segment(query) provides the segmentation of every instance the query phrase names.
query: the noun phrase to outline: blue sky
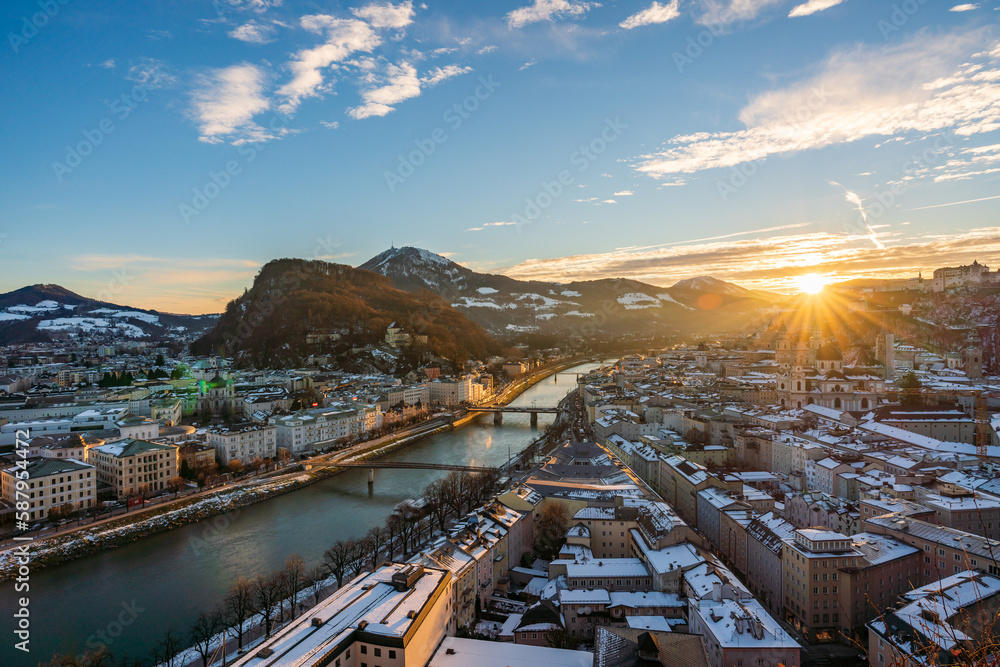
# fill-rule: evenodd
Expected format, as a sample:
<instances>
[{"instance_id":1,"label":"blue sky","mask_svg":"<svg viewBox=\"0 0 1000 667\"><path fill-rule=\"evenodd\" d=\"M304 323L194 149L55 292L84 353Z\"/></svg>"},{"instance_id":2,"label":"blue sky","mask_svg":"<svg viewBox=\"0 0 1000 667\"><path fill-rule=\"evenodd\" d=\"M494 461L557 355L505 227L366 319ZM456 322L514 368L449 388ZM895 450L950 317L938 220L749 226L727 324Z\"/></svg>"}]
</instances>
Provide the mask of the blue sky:
<instances>
[{"instance_id":1,"label":"blue sky","mask_svg":"<svg viewBox=\"0 0 1000 667\"><path fill-rule=\"evenodd\" d=\"M4 3L0 79L5 117L0 182L0 290L44 281L119 303L180 312L218 312L273 257L304 257L358 264L392 244L421 246L478 270L557 280L625 276L663 285L707 273L750 286L787 290L797 273L816 272L838 279L867 275L905 275L956 262L1000 263L1000 36L997 3L848 0L686 0L659 2L508 1L485 3L344 3L253 0L145 3L39 0Z\"/></svg>"}]
</instances>

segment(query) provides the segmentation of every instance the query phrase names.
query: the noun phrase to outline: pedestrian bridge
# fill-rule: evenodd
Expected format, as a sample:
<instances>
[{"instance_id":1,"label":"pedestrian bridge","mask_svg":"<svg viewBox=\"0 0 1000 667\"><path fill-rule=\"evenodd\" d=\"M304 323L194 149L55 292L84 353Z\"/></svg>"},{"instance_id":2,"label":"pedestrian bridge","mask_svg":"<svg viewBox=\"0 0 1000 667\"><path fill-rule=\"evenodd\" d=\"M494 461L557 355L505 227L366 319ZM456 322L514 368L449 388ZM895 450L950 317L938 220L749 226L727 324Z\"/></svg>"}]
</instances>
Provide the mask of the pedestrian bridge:
<instances>
[{"instance_id":1,"label":"pedestrian bridge","mask_svg":"<svg viewBox=\"0 0 1000 667\"><path fill-rule=\"evenodd\" d=\"M521 407L505 406L470 406L466 409L471 412L493 413L494 417L494 424L502 424L502 417L504 413L525 414L530 414L530 425L537 426L539 413L555 414L559 414L561 411L559 407L545 407L525 406Z\"/></svg>"}]
</instances>

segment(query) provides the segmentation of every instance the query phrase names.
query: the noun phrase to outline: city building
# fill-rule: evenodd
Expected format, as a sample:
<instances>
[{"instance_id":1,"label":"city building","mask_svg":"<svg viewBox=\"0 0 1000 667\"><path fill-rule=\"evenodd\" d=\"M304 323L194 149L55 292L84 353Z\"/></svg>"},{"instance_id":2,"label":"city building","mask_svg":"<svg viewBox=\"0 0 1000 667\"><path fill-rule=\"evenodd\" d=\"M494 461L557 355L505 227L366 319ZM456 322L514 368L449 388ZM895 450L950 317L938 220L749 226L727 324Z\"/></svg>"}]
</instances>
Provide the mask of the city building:
<instances>
[{"instance_id":1,"label":"city building","mask_svg":"<svg viewBox=\"0 0 1000 667\"><path fill-rule=\"evenodd\" d=\"M25 468L18 466L10 467L0 471L2 482L2 498L13 505L26 499L28 503L28 519L33 521L46 519L53 508L61 508L69 504L75 510L87 510L96 504L96 494L97 476L94 466L71 459L40 458L30 461ZM17 482L25 471L27 488L19 494L17 488Z\"/></svg>"},{"instance_id":2,"label":"city building","mask_svg":"<svg viewBox=\"0 0 1000 667\"><path fill-rule=\"evenodd\" d=\"M167 482L178 474L178 449L176 445L156 443L144 440L126 439L93 447L87 450L87 462L95 466L98 484L107 486L116 498L122 499L134 496L150 494L167 489Z\"/></svg>"}]
</instances>

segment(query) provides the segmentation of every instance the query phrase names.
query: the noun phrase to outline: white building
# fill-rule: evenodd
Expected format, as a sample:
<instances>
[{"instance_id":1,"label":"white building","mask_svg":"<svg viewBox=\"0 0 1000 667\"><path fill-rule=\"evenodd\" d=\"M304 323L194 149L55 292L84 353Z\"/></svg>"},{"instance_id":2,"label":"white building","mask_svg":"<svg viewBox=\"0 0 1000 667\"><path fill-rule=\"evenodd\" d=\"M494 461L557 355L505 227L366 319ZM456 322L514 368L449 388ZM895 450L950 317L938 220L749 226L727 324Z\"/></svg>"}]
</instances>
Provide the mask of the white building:
<instances>
[{"instance_id":1,"label":"white building","mask_svg":"<svg viewBox=\"0 0 1000 667\"><path fill-rule=\"evenodd\" d=\"M216 458L224 465L235 459L245 464L249 464L256 458L266 459L273 458L277 455L277 427L273 425L262 425L246 423L229 428L221 428L211 429L207 434L208 444L216 450Z\"/></svg>"},{"instance_id":2,"label":"white building","mask_svg":"<svg viewBox=\"0 0 1000 667\"><path fill-rule=\"evenodd\" d=\"M17 466L0 471L2 498L11 504L24 499L24 495L18 497L16 486L20 473L27 472L27 493L29 520L41 520L46 518L51 508L69 504L78 510L93 507L96 500L96 488L97 478L94 467L78 461L44 458L34 460L28 464L26 470Z\"/></svg>"},{"instance_id":3,"label":"white building","mask_svg":"<svg viewBox=\"0 0 1000 667\"><path fill-rule=\"evenodd\" d=\"M377 407L365 405L348 407L340 405L297 412L292 415L270 418L269 423L276 427L276 443L278 448L284 448L295 454L309 449L316 444L332 445L335 441L357 437L370 430L380 427L382 413Z\"/></svg>"}]
</instances>

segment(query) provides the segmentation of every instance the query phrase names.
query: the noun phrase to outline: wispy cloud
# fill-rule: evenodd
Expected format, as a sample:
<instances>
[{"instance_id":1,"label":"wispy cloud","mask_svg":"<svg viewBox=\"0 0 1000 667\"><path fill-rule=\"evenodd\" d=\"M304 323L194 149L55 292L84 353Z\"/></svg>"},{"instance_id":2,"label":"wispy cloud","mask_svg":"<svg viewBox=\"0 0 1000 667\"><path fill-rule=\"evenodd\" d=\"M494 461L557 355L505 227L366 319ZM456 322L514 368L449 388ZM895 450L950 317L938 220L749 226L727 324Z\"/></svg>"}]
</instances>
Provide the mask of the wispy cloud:
<instances>
[{"instance_id":1,"label":"wispy cloud","mask_svg":"<svg viewBox=\"0 0 1000 667\"><path fill-rule=\"evenodd\" d=\"M200 78L192 97L192 112L199 126L200 132L199 140L208 143L218 143L226 138L239 140L244 139L262 140L274 137L253 122L253 116L269 108L269 103L264 94L265 74L256 66L245 63L211 71Z\"/></svg>"},{"instance_id":2,"label":"wispy cloud","mask_svg":"<svg viewBox=\"0 0 1000 667\"><path fill-rule=\"evenodd\" d=\"M461 66L453 64L444 67L438 67L424 75L420 80L423 85L430 87L442 82L450 78L473 71L471 66Z\"/></svg>"},{"instance_id":3,"label":"wispy cloud","mask_svg":"<svg viewBox=\"0 0 1000 667\"><path fill-rule=\"evenodd\" d=\"M637 13L631 15L619 24L622 29L630 30L642 26L667 22L679 16L679 0L671 0L673 1L663 4L654 1L651 6Z\"/></svg>"},{"instance_id":4,"label":"wispy cloud","mask_svg":"<svg viewBox=\"0 0 1000 667\"><path fill-rule=\"evenodd\" d=\"M596 3L584 2L577 0L534 0L532 5L516 9L508 13L505 17L510 28L520 28L533 23L565 18L579 18L586 14L590 9L600 5Z\"/></svg>"},{"instance_id":5,"label":"wispy cloud","mask_svg":"<svg viewBox=\"0 0 1000 667\"><path fill-rule=\"evenodd\" d=\"M993 196L966 200L946 203L934 205L905 209L905 211L915 211L939 208L978 202L1000 199L1000 195Z\"/></svg>"},{"instance_id":6,"label":"wispy cloud","mask_svg":"<svg viewBox=\"0 0 1000 667\"><path fill-rule=\"evenodd\" d=\"M634 192L630 190L624 190L613 193L613 196L633 196Z\"/></svg>"},{"instance_id":7,"label":"wispy cloud","mask_svg":"<svg viewBox=\"0 0 1000 667\"><path fill-rule=\"evenodd\" d=\"M358 8L351 9L351 13L367 22L375 28L383 28L402 29L413 22L414 10L412 2L408 1L395 5L388 3L380 4L374 3Z\"/></svg>"},{"instance_id":8,"label":"wispy cloud","mask_svg":"<svg viewBox=\"0 0 1000 667\"><path fill-rule=\"evenodd\" d=\"M363 104L348 110L348 115L356 119L362 119L386 115L394 110L394 105L406 100L419 96L421 91L420 82L416 69L413 65L407 62L403 62L398 65L389 64L382 80L384 84L374 86L363 91L361 96Z\"/></svg>"},{"instance_id":9,"label":"wispy cloud","mask_svg":"<svg viewBox=\"0 0 1000 667\"><path fill-rule=\"evenodd\" d=\"M806 2L796 6L789 12L789 17L799 17L811 15L841 4L847 0L809 0Z\"/></svg>"},{"instance_id":10,"label":"wispy cloud","mask_svg":"<svg viewBox=\"0 0 1000 667\"><path fill-rule=\"evenodd\" d=\"M107 69L113 69L117 66L114 58L110 58L98 64L98 66Z\"/></svg>"},{"instance_id":11,"label":"wispy cloud","mask_svg":"<svg viewBox=\"0 0 1000 667\"><path fill-rule=\"evenodd\" d=\"M696 21L702 25L715 26L726 26L751 20L773 7L784 3L784 0L696 0L695 6Z\"/></svg>"},{"instance_id":12,"label":"wispy cloud","mask_svg":"<svg viewBox=\"0 0 1000 667\"><path fill-rule=\"evenodd\" d=\"M612 252L545 259L529 259L503 271L505 275L520 279L566 281L616 277L626 277L659 285L668 285L682 279L705 273L704 266L711 266L714 276L755 288L795 291L794 277L803 273L820 273L838 278L915 276L917 272L954 264L969 263L975 258L1000 252L1000 226L955 232L945 236L920 236L894 239L882 248L872 247L866 235L836 234L825 232L703 243L692 243L664 248L616 250Z\"/></svg>"},{"instance_id":13,"label":"wispy cloud","mask_svg":"<svg viewBox=\"0 0 1000 667\"><path fill-rule=\"evenodd\" d=\"M486 45L476 51L476 55L482 55L487 54L493 52L497 50L497 46L493 45Z\"/></svg>"},{"instance_id":14,"label":"wispy cloud","mask_svg":"<svg viewBox=\"0 0 1000 667\"><path fill-rule=\"evenodd\" d=\"M674 137L665 151L640 157L637 170L658 177L671 177L766 159L770 156L852 142L869 137L900 137L910 133L929 133L947 129L956 134L967 136L990 132L1000 128L1000 51L984 31L931 34L923 33L900 45L836 51L828 58L817 75L798 84L758 95L738 115L746 129L728 132L700 133Z\"/></svg>"},{"instance_id":15,"label":"wispy cloud","mask_svg":"<svg viewBox=\"0 0 1000 667\"><path fill-rule=\"evenodd\" d=\"M518 71L523 71L535 65L536 61L533 59L523 63L519 68L518 66Z\"/></svg>"},{"instance_id":16,"label":"wispy cloud","mask_svg":"<svg viewBox=\"0 0 1000 667\"><path fill-rule=\"evenodd\" d=\"M172 74L168 65L163 61L153 58L145 57L131 63L126 78L130 81L149 89L156 89L169 86L176 82L176 76Z\"/></svg>"},{"instance_id":17,"label":"wispy cloud","mask_svg":"<svg viewBox=\"0 0 1000 667\"><path fill-rule=\"evenodd\" d=\"M336 62L340 62L357 52L369 52L381 44L381 39L367 22L357 19L341 19L326 15L311 15L302 17L299 24L309 31L325 35L325 42L317 47L298 51L289 66L293 75L292 79L277 91L286 100L280 107L284 113L293 113L303 99L318 96L325 92L323 70Z\"/></svg>"},{"instance_id":18,"label":"wispy cloud","mask_svg":"<svg viewBox=\"0 0 1000 667\"><path fill-rule=\"evenodd\" d=\"M949 11L954 12L960 12L971 11L979 8L979 4L967 3L965 4L960 4L952 7Z\"/></svg>"},{"instance_id":19,"label":"wispy cloud","mask_svg":"<svg viewBox=\"0 0 1000 667\"><path fill-rule=\"evenodd\" d=\"M272 25L264 25L252 20L247 23L236 27L227 34L231 37L248 43L261 44L265 44L271 42L274 29Z\"/></svg>"}]
</instances>

